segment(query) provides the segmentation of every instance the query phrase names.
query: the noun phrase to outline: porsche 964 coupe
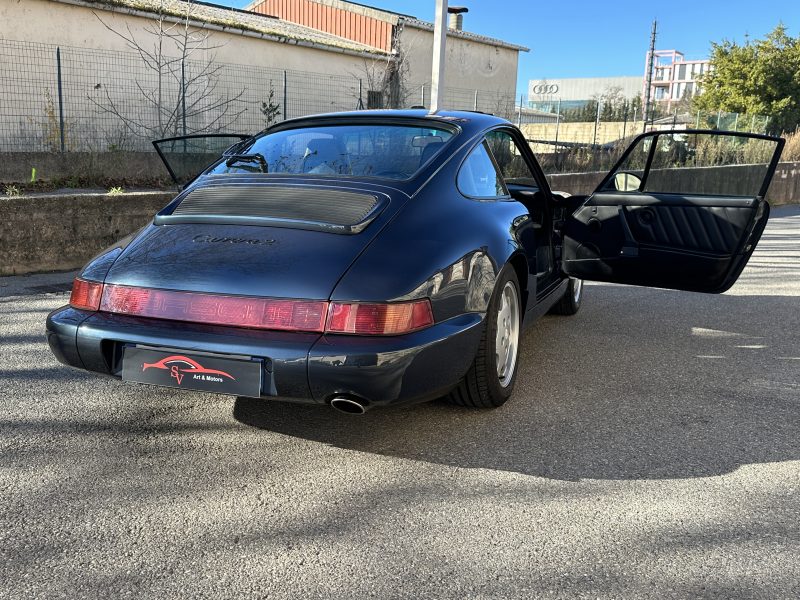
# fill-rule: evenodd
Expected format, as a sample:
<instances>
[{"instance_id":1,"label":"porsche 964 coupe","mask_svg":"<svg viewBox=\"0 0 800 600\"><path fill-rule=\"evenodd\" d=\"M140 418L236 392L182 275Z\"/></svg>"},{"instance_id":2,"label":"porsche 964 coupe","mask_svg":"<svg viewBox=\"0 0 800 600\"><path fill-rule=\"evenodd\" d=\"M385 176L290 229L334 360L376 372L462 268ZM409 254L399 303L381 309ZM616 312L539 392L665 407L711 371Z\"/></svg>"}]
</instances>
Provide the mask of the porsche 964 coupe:
<instances>
[{"instance_id":1,"label":"porsche 964 coupe","mask_svg":"<svg viewBox=\"0 0 800 600\"><path fill-rule=\"evenodd\" d=\"M758 242L770 212L764 197L784 142L770 136L716 131L660 131L639 135L589 197L553 192L524 135L508 121L480 113L410 110L342 113L287 120L256 135L187 136L153 142L182 191L148 225L94 257L75 279L69 304L49 314L46 326L49 344L56 357L66 365L135 382L250 397L322 404L355 414L380 406L415 403L445 396L463 406L485 408L501 406L512 395L518 371L521 331L545 312L571 316L580 310L586 280L712 293L723 293L736 281Z\"/></svg>"}]
</instances>

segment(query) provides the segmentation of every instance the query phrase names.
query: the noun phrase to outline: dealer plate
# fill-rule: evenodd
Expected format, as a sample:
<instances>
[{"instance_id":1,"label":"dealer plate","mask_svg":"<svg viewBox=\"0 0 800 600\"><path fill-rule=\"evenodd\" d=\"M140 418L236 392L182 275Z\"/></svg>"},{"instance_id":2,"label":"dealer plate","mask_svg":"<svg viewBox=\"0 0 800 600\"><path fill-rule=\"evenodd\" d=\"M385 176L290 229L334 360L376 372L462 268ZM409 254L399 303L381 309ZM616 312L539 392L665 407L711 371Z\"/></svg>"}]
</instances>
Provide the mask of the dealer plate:
<instances>
[{"instance_id":1,"label":"dealer plate","mask_svg":"<svg viewBox=\"0 0 800 600\"><path fill-rule=\"evenodd\" d=\"M244 360L224 358L208 355L188 354L177 351L160 351L129 346L124 348L122 367L122 380L141 383L240 396L259 397L261 389L261 362L256 360Z\"/></svg>"}]
</instances>

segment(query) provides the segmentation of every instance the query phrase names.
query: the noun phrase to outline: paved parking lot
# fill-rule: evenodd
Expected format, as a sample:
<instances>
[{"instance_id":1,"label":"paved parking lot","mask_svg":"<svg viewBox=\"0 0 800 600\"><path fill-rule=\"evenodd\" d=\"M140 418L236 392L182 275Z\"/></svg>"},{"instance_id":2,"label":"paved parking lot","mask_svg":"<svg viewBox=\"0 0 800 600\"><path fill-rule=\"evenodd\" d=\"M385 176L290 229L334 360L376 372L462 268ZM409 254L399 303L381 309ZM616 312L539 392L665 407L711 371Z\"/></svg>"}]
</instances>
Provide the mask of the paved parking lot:
<instances>
[{"instance_id":1,"label":"paved parking lot","mask_svg":"<svg viewBox=\"0 0 800 600\"><path fill-rule=\"evenodd\" d=\"M584 307L576 318L546 317L525 335L521 371L514 400L495 412L473 412L439 403L350 417L323 409L128 385L62 368L52 357L41 334L46 312L66 302L65 294L43 292L65 276L0 279L0 597L369 598L689 597L799 597L800 587L800 209L778 209L749 267L729 294L714 296L602 285L589 285Z\"/></svg>"}]
</instances>

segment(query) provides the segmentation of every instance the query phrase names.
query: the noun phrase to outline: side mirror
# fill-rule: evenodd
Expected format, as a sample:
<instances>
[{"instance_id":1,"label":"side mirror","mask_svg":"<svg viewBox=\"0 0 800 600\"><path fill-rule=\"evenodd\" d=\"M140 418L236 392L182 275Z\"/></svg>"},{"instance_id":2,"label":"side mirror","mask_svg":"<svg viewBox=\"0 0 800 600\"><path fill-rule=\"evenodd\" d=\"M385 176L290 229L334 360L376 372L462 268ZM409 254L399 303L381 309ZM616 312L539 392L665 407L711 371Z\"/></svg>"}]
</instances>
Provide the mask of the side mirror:
<instances>
[{"instance_id":1,"label":"side mirror","mask_svg":"<svg viewBox=\"0 0 800 600\"><path fill-rule=\"evenodd\" d=\"M620 171L615 174L613 180L614 190L625 192L634 191L638 191L642 183L642 179L636 174L629 172Z\"/></svg>"}]
</instances>

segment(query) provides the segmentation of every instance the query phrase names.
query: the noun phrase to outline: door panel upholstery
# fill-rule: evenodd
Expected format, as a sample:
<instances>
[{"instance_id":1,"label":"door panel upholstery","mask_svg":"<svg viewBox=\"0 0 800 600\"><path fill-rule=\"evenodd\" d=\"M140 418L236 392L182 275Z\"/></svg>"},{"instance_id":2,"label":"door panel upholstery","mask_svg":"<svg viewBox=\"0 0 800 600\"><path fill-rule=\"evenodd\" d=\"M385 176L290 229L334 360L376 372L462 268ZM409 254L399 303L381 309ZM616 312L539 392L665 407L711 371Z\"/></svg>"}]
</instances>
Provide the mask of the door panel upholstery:
<instances>
[{"instance_id":1,"label":"door panel upholstery","mask_svg":"<svg viewBox=\"0 0 800 600\"><path fill-rule=\"evenodd\" d=\"M640 244L675 249L680 249L724 255L730 255L734 253L752 216L754 209L721 206L703 207L661 204L663 205L630 207L625 213L635 238Z\"/></svg>"},{"instance_id":2,"label":"door panel upholstery","mask_svg":"<svg viewBox=\"0 0 800 600\"><path fill-rule=\"evenodd\" d=\"M752 249L749 242L756 220L762 228L766 221L766 209L761 219L755 219L760 207L769 208L766 203L756 198L685 197L679 195L628 193L597 193L567 221L564 234L564 266L567 274L588 279L707 292L717 292L730 286L743 267Z\"/></svg>"}]
</instances>

